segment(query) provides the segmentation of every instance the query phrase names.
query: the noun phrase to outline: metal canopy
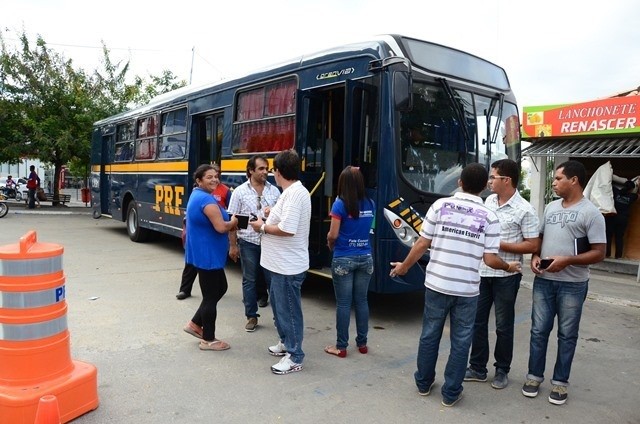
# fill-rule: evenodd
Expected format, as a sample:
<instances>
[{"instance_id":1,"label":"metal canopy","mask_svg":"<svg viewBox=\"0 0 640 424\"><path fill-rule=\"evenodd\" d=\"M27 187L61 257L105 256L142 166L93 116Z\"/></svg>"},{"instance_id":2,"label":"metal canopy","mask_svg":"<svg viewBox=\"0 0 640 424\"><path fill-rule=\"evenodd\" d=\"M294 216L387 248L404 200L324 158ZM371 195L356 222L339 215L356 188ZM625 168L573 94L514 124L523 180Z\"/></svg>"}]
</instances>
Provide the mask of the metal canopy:
<instances>
[{"instance_id":1,"label":"metal canopy","mask_svg":"<svg viewBox=\"0 0 640 424\"><path fill-rule=\"evenodd\" d=\"M549 139L533 143L531 146L523 150L522 154L527 156L536 157L570 156L573 157L609 157L632 158L640 158L640 138L595 138L564 140L554 139Z\"/></svg>"}]
</instances>

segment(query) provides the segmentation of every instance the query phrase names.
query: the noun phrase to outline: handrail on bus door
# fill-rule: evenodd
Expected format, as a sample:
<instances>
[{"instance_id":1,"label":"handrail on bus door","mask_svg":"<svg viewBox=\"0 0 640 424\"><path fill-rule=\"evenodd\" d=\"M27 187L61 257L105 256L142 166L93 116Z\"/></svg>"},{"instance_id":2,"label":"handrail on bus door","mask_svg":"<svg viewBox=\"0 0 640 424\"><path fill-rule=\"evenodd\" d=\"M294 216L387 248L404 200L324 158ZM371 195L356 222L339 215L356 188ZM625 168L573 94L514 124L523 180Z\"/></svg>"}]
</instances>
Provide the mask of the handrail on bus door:
<instances>
[{"instance_id":1,"label":"handrail on bus door","mask_svg":"<svg viewBox=\"0 0 640 424\"><path fill-rule=\"evenodd\" d=\"M323 172L320 178L310 193L310 196L314 196L313 195L325 178L326 172L323 171Z\"/></svg>"}]
</instances>

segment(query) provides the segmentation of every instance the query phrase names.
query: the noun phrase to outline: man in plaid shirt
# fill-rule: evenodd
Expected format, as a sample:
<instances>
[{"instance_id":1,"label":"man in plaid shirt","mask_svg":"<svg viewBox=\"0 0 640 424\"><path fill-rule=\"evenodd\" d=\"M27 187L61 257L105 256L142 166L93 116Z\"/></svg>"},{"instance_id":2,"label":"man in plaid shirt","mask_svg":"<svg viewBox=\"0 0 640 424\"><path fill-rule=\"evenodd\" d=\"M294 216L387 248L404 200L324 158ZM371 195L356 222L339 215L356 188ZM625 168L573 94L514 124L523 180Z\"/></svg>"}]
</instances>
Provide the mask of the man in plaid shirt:
<instances>
[{"instance_id":1,"label":"man in plaid shirt","mask_svg":"<svg viewBox=\"0 0 640 424\"><path fill-rule=\"evenodd\" d=\"M242 280L243 298L247 320L245 331L254 332L258 323L258 282L262 277L269 289L269 276L260 265L261 245L261 233L254 231L251 227L247 229L239 229L237 233L230 233L230 250L229 255L233 261L240 257L243 276ZM228 208L230 214L254 215L264 219L268 216L271 208L276 202L280 195L279 189L267 181L268 173L268 161L265 156L255 155L248 160L246 169L247 181L236 188L232 193Z\"/></svg>"},{"instance_id":2,"label":"man in plaid shirt","mask_svg":"<svg viewBox=\"0 0 640 424\"><path fill-rule=\"evenodd\" d=\"M488 322L492 304L494 304L496 325L496 345L494 350L495 364L495 375L491 386L496 389L505 388L508 384L508 376L513 355L515 303L522 276L520 272L513 273L491 268L482 262L480 269L481 280L469 366L463 381L487 381L487 364L489 357ZM518 261L522 264L524 254L537 252L539 244L539 220L535 210L518 192L519 168L515 160L503 159L492 163L488 185L493 193L485 200L485 205L498 216L501 228L499 256L505 261Z\"/></svg>"}]
</instances>

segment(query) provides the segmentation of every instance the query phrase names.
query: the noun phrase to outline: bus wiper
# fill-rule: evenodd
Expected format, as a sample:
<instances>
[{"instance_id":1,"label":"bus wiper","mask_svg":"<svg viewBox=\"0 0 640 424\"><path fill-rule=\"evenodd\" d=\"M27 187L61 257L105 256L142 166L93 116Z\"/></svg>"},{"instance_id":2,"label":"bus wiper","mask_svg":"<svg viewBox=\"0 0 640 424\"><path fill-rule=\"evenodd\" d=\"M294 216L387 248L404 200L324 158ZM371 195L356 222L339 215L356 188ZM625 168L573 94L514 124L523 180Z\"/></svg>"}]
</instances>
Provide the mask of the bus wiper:
<instances>
[{"instance_id":1,"label":"bus wiper","mask_svg":"<svg viewBox=\"0 0 640 424\"><path fill-rule=\"evenodd\" d=\"M465 153L465 165L468 148L471 138L464 115L464 110L460 102L456 98L454 93L448 82L445 78L438 78L437 80L442 84L444 90L453 106L456 117L459 121L461 125L464 139Z\"/></svg>"},{"instance_id":2,"label":"bus wiper","mask_svg":"<svg viewBox=\"0 0 640 424\"><path fill-rule=\"evenodd\" d=\"M495 108L496 102L496 98L492 98L490 109L486 117L487 121L487 138L490 139L490 144L496 144L499 128L499 123L502 119L502 115L504 102L504 93L497 93L498 107L498 111L496 123L495 127L492 134L489 134L491 121L491 117Z\"/></svg>"}]
</instances>

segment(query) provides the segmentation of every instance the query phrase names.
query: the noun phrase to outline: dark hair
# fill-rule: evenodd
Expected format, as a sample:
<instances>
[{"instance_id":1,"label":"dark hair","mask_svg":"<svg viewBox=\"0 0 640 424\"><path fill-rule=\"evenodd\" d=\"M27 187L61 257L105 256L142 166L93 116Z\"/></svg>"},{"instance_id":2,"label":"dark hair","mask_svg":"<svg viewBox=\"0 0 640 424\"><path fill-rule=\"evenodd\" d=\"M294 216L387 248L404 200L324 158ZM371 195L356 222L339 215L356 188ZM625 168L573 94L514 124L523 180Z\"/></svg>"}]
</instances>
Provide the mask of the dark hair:
<instances>
[{"instance_id":1,"label":"dark hair","mask_svg":"<svg viewBox=\"0 0 640 424\"><path fill-rule=\"evenodd\" d=\"M518 184L519 180L519 176L520 170L518 164L514 161L510 159L502 159L496 161L491 164L491 168L496 169L497 173L501 176L505 176L510 178L513 187L516 188Z\"/></svg>"},{"instance_id":2,"label":"dark hair","mask_svg":"<svg viewBox=\"0 0 640 424\"><path fill-rule=\"evenodd\" d=\"M577 177L580 185L583 189L585 187L587 182L586 173L586 168L581 162L573 160L568 161L564 162L557 166L556 170L563 168L561 172L569 179L570 178Z\"/></svg>"},{"instance_id":3,"label":"dark hair","mask_svg":"<svg viewBox=\"0 0 640 424\"><path fill-rule=\"evenodd\" d=\"M246 174L247 178L250 178L251 174L250 175L250 171L255 171L256 167L256 163L258 159L262 159L263 160L268 164L268 160L266 156L262 155L253 155L248 161L246 167Z\"/></svg>"},{"instance_id":4,"label":"dark hair","mask_svg":"<svg viewBox=\"0 0 640 424\"><path fill-rule=\"evenodd\" d=\"M35 165L31 165L30 167L30 171L34 171L35 169Z\"/></svg>"},{"instance_id":5,"label":"dark hair","mask_svg":"<svg viewBox=\"0 0 640 424\"><path fill-rule=\"evenodd\" d=\"M358 219L360 214L360 202L366 198L364 178L358 167L348 166L341 172L338 182L337 196L341 198L349 215L354 219Z\"/></svg>"},{"instance_id":6,"label":"dark hair","mask_svg":"<svg viewBox=\"0 0 640 424\"><path fill-rule=\"evenodd\" d=\"M216 173L220 174L220 166L215 163L211 164L203 164L199 166L198 167L195 171L193 176L194 182L198 179L202 179L203 178L205 173L210 170L214 170Z\"/></svg>"},{"instance_id":7,"label":"dark hair","mask_svg":"<svg viewBox=\"0 0 640 424\"><path fill-rule=\"evenodd\" d=\"M277 169L281 176L288 181L294 181L299 179L299 174L301 166L301 162L300 158L295 150L290 149L279 152L274 159L274 168Z\"/></svg>"},{"instance_id":8,"label":"dark hair","mask_svg":"<svg viewBox=\"0 0 640 424\"><path fill-rule=\"evenodd\" d=\"M488 172L484 166L478 163L470 163L462 171L460 178L462 183L462 188L464 192L476 195L480 193L486 188L488 179Z\"/></svg>"}]
</instances>

